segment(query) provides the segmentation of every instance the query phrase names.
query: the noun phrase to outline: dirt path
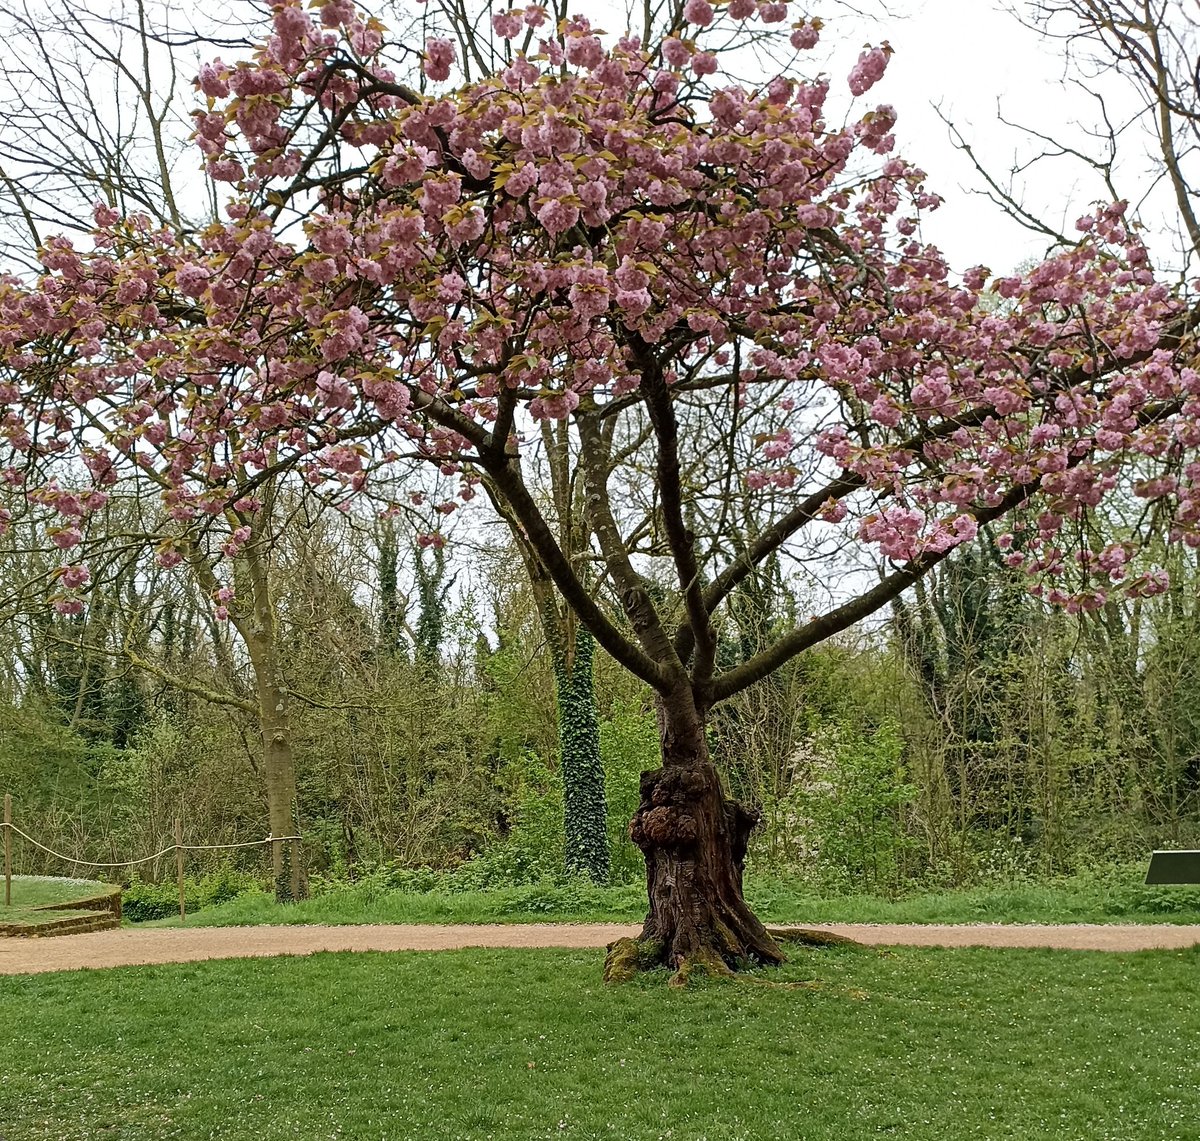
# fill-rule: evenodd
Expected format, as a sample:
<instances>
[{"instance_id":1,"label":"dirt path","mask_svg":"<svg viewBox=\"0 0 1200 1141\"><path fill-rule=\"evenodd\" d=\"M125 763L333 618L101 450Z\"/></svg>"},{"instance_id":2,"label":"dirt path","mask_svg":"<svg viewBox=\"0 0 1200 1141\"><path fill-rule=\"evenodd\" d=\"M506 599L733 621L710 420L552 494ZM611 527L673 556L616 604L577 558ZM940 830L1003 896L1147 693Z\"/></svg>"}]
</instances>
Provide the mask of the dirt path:
<instances>
[{"instance_id":1,"label":"dirt path","mask_svg":"<svg viewBox=\"0 0 1200 1141\"><path fill-rule=\"evenodd\" d=\"M375 926L279 926L170 929L124 929L49 938L0 938L0 974L25 974L77 969L195 961L211 959L307 954L322 951L448 950L469 947L556 948L601 948L620 936L637 934L638 927L608 924L547 924L539 925ZM818 927L874 945L977 946L1115 951L1184 948L1200 943L1200 926L1018 925L876 925L830 924Z\"/></svg>"}]
</instances>

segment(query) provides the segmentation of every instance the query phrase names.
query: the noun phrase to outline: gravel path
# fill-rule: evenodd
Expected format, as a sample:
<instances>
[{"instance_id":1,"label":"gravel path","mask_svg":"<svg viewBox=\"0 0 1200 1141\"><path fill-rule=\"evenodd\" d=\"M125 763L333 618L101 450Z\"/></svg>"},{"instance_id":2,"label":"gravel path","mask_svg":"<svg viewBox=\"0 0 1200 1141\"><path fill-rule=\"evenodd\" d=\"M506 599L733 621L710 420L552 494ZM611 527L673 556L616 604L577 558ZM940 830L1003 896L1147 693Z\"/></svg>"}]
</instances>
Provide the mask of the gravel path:
<instances>
[{"instance_id":1,"label":"gravel path","mask_svg":"<svg viewBox=\"0 0 1200 1141\"><path fill-rule=\"evenodd\" d=\"M0 975L233 958L305 954L323 951L449 950L470 947L540 948L601 948L618 937L637 934L640 927L609 924L543 924L539 925L371 926L261 926L257 927L125 929L47 938L0 938ZM1200 942L1200 926L1144 925L972 925L968 926L827 924L813 926L871 944L957 947L976 946L1113 951L1187 948Z\"/></svg>"}]
</instances>

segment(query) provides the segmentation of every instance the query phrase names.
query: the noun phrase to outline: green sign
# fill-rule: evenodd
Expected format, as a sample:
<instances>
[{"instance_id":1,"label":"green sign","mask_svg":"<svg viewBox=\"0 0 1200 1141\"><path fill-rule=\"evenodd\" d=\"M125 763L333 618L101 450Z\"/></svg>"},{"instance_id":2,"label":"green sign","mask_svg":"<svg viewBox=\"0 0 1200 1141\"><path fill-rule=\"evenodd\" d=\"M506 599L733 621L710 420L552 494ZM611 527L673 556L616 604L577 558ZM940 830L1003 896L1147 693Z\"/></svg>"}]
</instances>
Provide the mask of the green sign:
<instances>
[{"instance_id":1,"label":"green sign","mask_svg":"<svg viewBox=\"0 0 1200 1141\"><path fill-rule=\"evenodd\" d=\"M1146 884L1200 884L1200 851L1188 850L1153 851L1146 880Z\"/></svg>"}]
</instances>

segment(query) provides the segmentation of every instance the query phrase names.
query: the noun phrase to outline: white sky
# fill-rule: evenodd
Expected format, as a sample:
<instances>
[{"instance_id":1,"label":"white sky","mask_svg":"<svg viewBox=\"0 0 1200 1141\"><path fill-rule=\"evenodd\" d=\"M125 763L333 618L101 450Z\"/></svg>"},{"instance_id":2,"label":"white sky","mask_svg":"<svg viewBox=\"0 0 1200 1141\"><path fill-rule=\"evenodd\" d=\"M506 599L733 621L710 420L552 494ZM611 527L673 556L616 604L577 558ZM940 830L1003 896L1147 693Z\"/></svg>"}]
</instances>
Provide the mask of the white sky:
<instances>
[{"instance_id":1,"label":"white sky","mask_svg":"<svg viewBox=\"0 0 1200 1141\"><path fill-rule=\"evenodd\" d=\"M946 204L929 219L923 233L943 247L958 266L982 263L1002 273L1045 250L1048 241L1029 232L972 191L982 187L982 180L966 157L951 144L948 129L932 108L936 104L953 121L989 170L1006 179L1017 148L1025 148L1025 141L998 120L998 106L1008 120L1030 124L1053 135L1081 110L1061 83L1064 59L1061 46L1024 28L1014 15L985 0L905 0L903 19L880 21L895 52L883 81L870 93L894 104L900 114L897 129L898 151L930 173L930 185L946 198ZM1064 202L1048 221L1058 225L1066 212L1068 226L1097 191L1071 182L1077 172L1060 163L1057 172L1047 168L1032 174L1031 200L1040 203L1056 198L1075 198L1075 203Z\"/></svg>"},{"instance_id":2,"label":"white sky","mask_svg":"<svg viewBox=\"0 0 1200 1141\"><path fill-rule=\"evenodd\" d=\"M1099 104L1076 84L1063 81L1078 70L1068 68L1064 43L1023 26L1017 14L1028 17L1033 5L1025 0L919 0L883 0L866 15L830 4L825 12L819 0L812 9L827 22L819 64L831 74L833 95L846 97L845 78L862 45L887 39L895 50L885 78L856 104L892 103L898 111L897 151L927 171L930 187L944 196L947 203L927 221L923 235L941 246L958 269L982 262L1001 274L1045 252L1049 242L1008 218L978 193L985 185L968 158L954 147L934 105L955 123L982 163L1006 188L1013 165L1049 148L1000 120L1000 115L1096 155L1104 150L1080 128L1098 122ZM1072 235L1074 220L1107 194L1100 177L1075 157L1062 157L1036 163L1015 180L1016 196L1050 224ZM1117 189L1135 203L1153 182L1157 172L1152 139L1132 131L1123 138ZM1134 109L1131 91L1119 77L1107 74L1094 85L1103 91L1110 114L1129 116ZM1173 212L1169 197L1160 186L1142 213L1147 225L1158 231ZM1168 237L1151 242L1160 264L1178 264Z\"/></svg>"}]
</instances>

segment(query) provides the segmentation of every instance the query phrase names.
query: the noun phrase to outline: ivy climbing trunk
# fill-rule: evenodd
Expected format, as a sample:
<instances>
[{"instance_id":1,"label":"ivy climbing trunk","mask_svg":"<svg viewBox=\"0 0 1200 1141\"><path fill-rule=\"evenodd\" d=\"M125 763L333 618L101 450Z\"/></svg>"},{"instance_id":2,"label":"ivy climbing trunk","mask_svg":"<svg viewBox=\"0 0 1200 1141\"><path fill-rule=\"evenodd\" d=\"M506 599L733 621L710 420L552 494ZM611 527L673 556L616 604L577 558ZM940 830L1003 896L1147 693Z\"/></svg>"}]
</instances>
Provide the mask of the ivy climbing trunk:
<instances>
[{"instance_id":1,"label":"ivy climbing trunk","mask_svg":"<svg viewBox=\"0 0 1200 1141\"><path fill-rule=\"evenodd\" d=\"M634 971L660 965L672 967L681 983L694 968L721 975L748 964L775 965L784 961L783 953L743 899L743 873L748 840L759 814L727 796L707 750L704 721L687 687L660 698L658 710L663 767L641 774L639 805L629 833L646 858L649 912L639 939L622 939L611 945L605 971L607 980L628 978Z\"/></svg>"},{"instance_id":2,"label":"ivy climbing trunk","mask_svg":"<svg viewBox=\"0 0 1200 1141\"><path fill-rule=\"evenodd\" d=\"M568 871L586 875L598 884L607 882L610 868L604 774L600 751L599 727L594 690L594 639L585 628L576 628L573 659L568 663L564 654L556 654L554 662L560 740L564 801L565 864Z\"/></svg>"}]
</instances>

